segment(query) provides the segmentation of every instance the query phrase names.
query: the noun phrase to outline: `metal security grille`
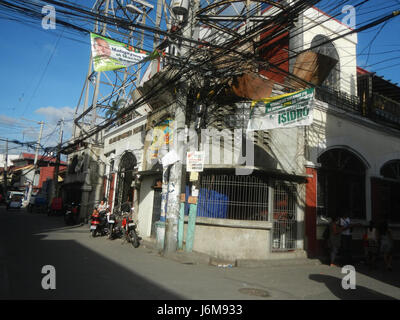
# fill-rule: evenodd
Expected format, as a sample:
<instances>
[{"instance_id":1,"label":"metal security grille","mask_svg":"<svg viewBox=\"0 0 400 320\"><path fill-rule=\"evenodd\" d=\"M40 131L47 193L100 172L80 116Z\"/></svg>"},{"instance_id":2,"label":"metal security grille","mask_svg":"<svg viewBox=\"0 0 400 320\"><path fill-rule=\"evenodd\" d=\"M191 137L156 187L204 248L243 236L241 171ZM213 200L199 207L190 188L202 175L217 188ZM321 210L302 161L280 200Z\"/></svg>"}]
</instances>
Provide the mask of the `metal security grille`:
<instances>
[{"instance_id":1,"label":"metal security grille","mask_svg":"<svg viewBox=\"0 0 400 320\"><path fill-rule=\"evenodd\" d=\"M132 201L133 190L132 183L134 179L134 175L135 167L137 163L136 158L131 152L125 152L121 158L118 173L118 177L116 193L115 198L115 207L120 205L127 201Z\"/></svg>"},{"instance_id":2,"label":"metal security grille","mask_svg":"<svg viewBox=\"0 0 400 320\"><path fill-rule=\"evenodd\" d=\"M287 251L296 249L297 228L296 217L296 189L295 185L280 182L275 185L274 192L273 230L272 249L274 251Z\"/></svg>"},{"instance_id":3,"label":"metal security grille","mask_svg":"<svg viewBox=\"0 0 400 320\"><path fill-rule=\"evenodd\" d=\"M202 174L201 183L198 201L198 207L197 216L203 217L227 219L263 221L268 221L268 185L266 181L254 176L219 175L213 174Z\"/></svg>"}]
</instances>

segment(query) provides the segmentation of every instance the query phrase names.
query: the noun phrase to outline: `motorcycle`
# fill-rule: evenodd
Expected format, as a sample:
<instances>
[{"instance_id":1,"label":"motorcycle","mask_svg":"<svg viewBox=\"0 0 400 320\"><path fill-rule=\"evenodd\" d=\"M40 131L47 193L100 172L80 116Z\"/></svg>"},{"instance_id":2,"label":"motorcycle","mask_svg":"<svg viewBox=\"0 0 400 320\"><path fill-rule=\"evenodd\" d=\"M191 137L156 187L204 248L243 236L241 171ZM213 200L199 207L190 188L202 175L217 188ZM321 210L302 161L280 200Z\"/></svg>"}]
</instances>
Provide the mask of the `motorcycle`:
<instances>
[{"instance_id":1,"label":"motorcycle","mask_svg":"<svg viewBox=\"0 0 400 320\"><path fill-rule=\"evenodd\" d=\"M75 204L73 201L72 203L67 205L64 217L64 222L65 220L66 225L73 225L77 224L78 220L79 212L79 204Z\"/></svg>"},{"instance_id":2,"label":"motorcycle","mask_svg":"<svg viewBox=\"0 0 400 320\"><path fill-rule=\"evenodd\" d=\"M109 239L111 240L122 237L122 231L118 223L117 215L115 213L113 214L107 215L107 219L109 234Z\"/></svg>"},{"instance_id":3,"label":"motorcycle","mask_svg":"<svg viewBox=\"0 0 400 320\"><path fill-rule=\"evenodd\" d=\"M96 209L95 208L91 216L91 221L90 232L92 236L92 237L96 237L97 234L100 234L101 236L109 234L109 230L108 226L106 222L107 221L105 217L106 213L105 209L101 211L100 212Z\"/></svg>"},{"instance_id":4,"label":"motorcycle","mask_svg":"<svg viewBox=\"0 0 400 320\"><path fill-rule=\"evenodd\" d=\"M141 238L138 235L137 230L137 226L133 219L127 214L125 214L122 220L122 229L124 230L125 240L133 245L134 249L135 248L139 247Z\"/></svg>"}]
</instances>

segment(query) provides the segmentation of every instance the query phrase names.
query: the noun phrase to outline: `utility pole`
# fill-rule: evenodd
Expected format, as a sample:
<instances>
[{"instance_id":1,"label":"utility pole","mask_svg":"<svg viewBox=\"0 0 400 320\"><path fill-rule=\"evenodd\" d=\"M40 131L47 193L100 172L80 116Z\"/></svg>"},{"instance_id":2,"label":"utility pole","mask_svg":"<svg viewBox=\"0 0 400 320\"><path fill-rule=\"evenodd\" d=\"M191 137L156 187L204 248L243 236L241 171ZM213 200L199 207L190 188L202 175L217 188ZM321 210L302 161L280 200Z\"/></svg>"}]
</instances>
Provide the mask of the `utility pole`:
<instances>
[{"instance_id":1,"label":"utility pole","mask_svg":"<svg viewBox=\"0 0 400 320\"><path fill-rule=\"evenodd\" d=\"M8 181L7 182L8 176L8 165L7 167L8 161L8 139L6 139L6 152L5 157L4 172L4 199L8 198L7 197L7 191L8 185L7 187Z\"/></svg>"},{"instance_id":2,"label":"utility pole","mask_svg":"<svg viewBox=\"0 0 400 320\"><path fill-rule=\"evenodd\" d=\"M60 158L61 154L60 153L63 137L63 133L64 117L60 121L60 131L59 142L57 150L56 164L54 174L54 189L55 197L58 197L59 195L59 186L58 179L60 162Z\"/></svg>"},{"instance_id":3,"label":"utility pole","mask_svg":"<svg viewBox=\"0 0 400 320\"><path fill-rule=\"evenodd\" d=\"M182 79L177 88L176 102L174 106L174 121L173 130L172 149L176 151L181 161L177 161L172 165L169 176L169 190L166 217L165 230L164 256L175 252L178 246L178 225L180 210L180 198L183 179L186 181L186 171L183 173L183 162L186 158L185 152L186 136L185 130L186 118L187 95L188 89L188 79ZM191 0L189 3L188 19L187 24L183 31L184 38L192 38L195 24L195 14L199 5L199 0ZM182 57L187 59L189 50L183 45L180 51Z\"/></svg>"},{"instance_id":4,"label":"utility pole","mask_svg":"<svg viewBox=\"0 0 400 320\"><path fill-rule=\"evenodd\" d=\"M34 161L34 173L32 181L29 188L27 200L28 204L30 202L31 194L32 196L33 184L35 183L37 167L37 162L39 150L40 143L42 135L44 122L42 121L38 123L42 126L40 126L40 131L36 148L35 156Z\"/></svg>"}]
</instances>

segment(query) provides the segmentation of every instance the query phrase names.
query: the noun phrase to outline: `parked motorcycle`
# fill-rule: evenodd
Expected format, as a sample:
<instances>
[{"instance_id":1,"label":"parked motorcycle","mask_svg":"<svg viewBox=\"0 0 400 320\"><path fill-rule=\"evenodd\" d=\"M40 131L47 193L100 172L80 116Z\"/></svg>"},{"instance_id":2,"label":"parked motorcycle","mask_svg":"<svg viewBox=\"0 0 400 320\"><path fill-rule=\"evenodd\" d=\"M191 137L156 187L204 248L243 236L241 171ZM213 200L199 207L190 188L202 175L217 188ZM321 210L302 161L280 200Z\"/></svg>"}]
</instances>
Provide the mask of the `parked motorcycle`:
<instances>
[{"instance_id":1,"label":"parked motorcycle","mask_svg":"<svg viewBox=\"0 0 400 320\"><path fill-rule=\"evenodd\" d=\"M136 229L137 225L129 214L124 214L124 216L122 220L122 229L123 229L126 241L132 244L134 248L135 248L139 247L141 238L139 237Z\"/></svg>"},{"instance_id":2,"label":"parked motorcycle","mask_svg":"<svg viewBox=\"0 0 400 320\"><path fill-rule=\"evenodd\" d=\"M113 214L107 215L107 219L109 234L109 239L114 240L112 239L121 238L122 236L122 232L121 228L118 223L118 218L116 214L115 213Z\"/></svg>"},{"instance_id":3,"label":"parked motorcycle","mask_svg":"<svg viewBox=\"0 0 400 320\"><path fill-rule=\"evenodd\" d=\"M109 230L106 217L106 211L104 210L100 211L100 212L96 209L95 208L91 216L91 221L90 232L92 236L92 237L96 237L97 233L103 236L109 234Z\"/></svg>"},{"instance_id":4,"label":"parked motorcycle","mask_svg":"<svg viewBox=\"0 0 400 320\"><path fill-rule=\"evenodd\" d=\"M67 225L74 225L78 223L78 219L79 215L80 205L73 202L72 203L67 205L64 217L64 220Z\"/></svg>"}]
</instances>

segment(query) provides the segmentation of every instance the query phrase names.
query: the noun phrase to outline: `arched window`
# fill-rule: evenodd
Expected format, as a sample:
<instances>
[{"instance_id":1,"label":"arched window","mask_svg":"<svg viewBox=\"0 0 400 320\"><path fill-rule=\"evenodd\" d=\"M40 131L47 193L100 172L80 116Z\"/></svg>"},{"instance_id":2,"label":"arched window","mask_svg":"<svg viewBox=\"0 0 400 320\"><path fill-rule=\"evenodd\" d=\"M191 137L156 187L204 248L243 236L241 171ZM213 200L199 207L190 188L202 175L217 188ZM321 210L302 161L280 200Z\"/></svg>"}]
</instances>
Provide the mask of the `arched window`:
<instances>
[{"instance_id":1,"label":"arched window","mask_svg":"<svg viewBox=\"0 0 400 320\"><path fill-rule=\"evenodd\" d=\"M330 39L322 35L318 35L313 38L311 45L312 51L320 54L328 56L338 61L335 66L331 71L327 78L325 80L322 85L338 91L340 90L340 65L339 56L337 50L332 42L325 43Z\"/></svg>"},{"instance_id":2,"label":"arched window","mask_svg":"<svg viewBox=\"0 0 400 320\"><path fill-rule=\"evenodd\" d=\"M386 179L382 181L380 185L378 197L380 204L380 212L378 212L379 215L387 219L391 222L400 222L400 160L391 160L383 165L379 173Z\"/></svg>"},{"instance_id":3,"label":"arched window","mask_svg":"<svg viewBox=\"0 0 400 320\"><path fill-rule=\"evenodd\" d=\"M345 149L339 148L335 148L325 152L317 159L321 166L318 171L318 200L317 198L318 214L331 217L342 215L347 212L352 218L365 218L365 173L366 167L362 161L353 153Z\"/></svg>"},{"instance_id":4,"label":"arched window","mask_svg":"<svg viewBox=\"0 0 400 320\"><path fill-rule=\"evenodd\" d=\"M125 152L122 156L120 162L118 171L117 182L117 186L115 198L115 207L116 207L128 201L132 203L133 201L133 195L134 189L131 183L134 181L135 175L134 173L136 169L137 161L135 156L130 152Z\"/></svg>"}]
</instances>

